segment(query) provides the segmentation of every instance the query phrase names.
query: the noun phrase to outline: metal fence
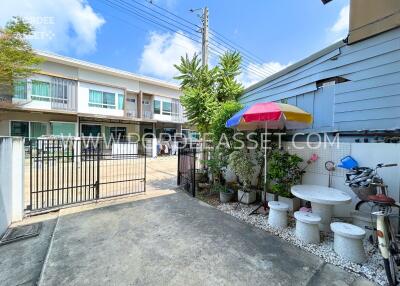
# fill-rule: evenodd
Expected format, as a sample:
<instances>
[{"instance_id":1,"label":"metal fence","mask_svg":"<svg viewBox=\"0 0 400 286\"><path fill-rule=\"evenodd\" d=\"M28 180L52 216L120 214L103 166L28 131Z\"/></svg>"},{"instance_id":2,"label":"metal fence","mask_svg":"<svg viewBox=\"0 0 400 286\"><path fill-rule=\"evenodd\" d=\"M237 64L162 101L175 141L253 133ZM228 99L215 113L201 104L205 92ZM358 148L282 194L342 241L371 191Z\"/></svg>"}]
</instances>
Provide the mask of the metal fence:
<instances>
[{"instance_id":1,"label":"metal fence","mask_svg":"<svg viewBox=\"0 0 400 286\"><path fill-rule=\"evenodd\" d=\"M196 174L196 170L197 154L197 150L196 146L188 145L183 146L180 142L178 150L178 157L177 180L177 185L183 187L186 191L190 192L193 197L195 197L196 191L196 180L195 182Z\"/></svg>"},{"instance_id":2,"label":"metal fence","mask_svg":"<svg viewBox=\"0 0 400 286\"><path fill-rule=\"evenodd\" d=\"M57 208L67 205L89 201L144 192L146 187L146 155L138 154L137 149L125 142L118 143L109 150L105 150L103 140L61 139L39 139L29 140L27 147L29 164L26 181L30 182L26 187L28 200L27 205L27 210L33 211Z\"/></svg>"}]
</instances>

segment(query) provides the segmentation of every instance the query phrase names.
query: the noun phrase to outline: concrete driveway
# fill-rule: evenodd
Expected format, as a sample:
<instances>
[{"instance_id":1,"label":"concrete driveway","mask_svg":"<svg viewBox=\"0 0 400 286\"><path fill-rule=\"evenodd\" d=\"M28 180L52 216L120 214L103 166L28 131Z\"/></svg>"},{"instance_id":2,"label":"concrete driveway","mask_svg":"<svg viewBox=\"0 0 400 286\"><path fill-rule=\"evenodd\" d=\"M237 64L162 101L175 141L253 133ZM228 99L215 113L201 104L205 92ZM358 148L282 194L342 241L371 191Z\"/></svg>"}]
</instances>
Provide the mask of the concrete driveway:
<instances>
[{"instance_id":1,"label":"concrete driveway","mask_svg":"<svg viewBox=\"0 0 400 286\"><path fill-rule=\"evenodd\" d=\"M278 238L242 222L182 193L169 192L165 195L73 213L69 210L62 211L56 220L54 231L47 252L34 250L34 244L47 245L42 241L49 237L49 231L53 229L54 219L44 222L46 231L39 237L11 244L0 248L0 259L4 267L0 273L7 283L2 285L34 285L40 273L39 285L370 285L367 281L360 279L333 266L327 265L320 259L286 243ZM24 256L38 256L37 260L43 262L41 270L37 264L29 265L30 261L21 260L17 254L13 257L5 256L1 253L3 249L15 254L21 251L21 242L28 253ZM33 273L25 283L23 277L24 273ZM12 273L7 269L12 264L14 269Z\"/></svg>"}]
</instances>

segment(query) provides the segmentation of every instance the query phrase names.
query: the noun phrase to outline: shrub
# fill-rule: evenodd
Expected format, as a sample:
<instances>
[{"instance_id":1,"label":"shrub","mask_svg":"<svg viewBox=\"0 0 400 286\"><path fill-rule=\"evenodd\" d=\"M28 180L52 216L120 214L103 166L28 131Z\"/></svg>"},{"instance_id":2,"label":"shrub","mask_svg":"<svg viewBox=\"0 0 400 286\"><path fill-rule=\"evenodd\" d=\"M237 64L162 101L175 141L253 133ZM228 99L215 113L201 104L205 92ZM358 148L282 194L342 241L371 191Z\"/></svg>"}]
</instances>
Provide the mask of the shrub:
<instances>
[{"instance_id":1,"label":"shrub","mask_svg":"<svg viewBox=\"0 0 400 286\"><path fill-rule=\"evenodd\" d=\"M254 165L251 159L250 154L245 150L247 149L240 149L242 150L237 150L232 152L229 156L229 160L228 158L229 165L235 173L239 178L240 181L242 182L244 191L246 191L250 190L251 185L251 181L254 174L253 169Z\"/></svg>"},{"instance_id":2,"label":"shrub","mask_svg":"<svg viewBox=\"0 0 400 286\"><path fill-rule=\"evenodd\" d=\"M303 160L303 159L298 156L294 154L289 154L288 152L281 150L276 150L272 152L272 154L268 166L268 175L270 182L270 188L272 192L280 196L291 198L293 197L290 191L290 187L296 184L300 183L303 172L299 165Z\"/></svg>"},{"instance_id":3,"label":"shrub","mask_svg":"<svg viewBox=\"0 0 400 286\"><path fill-rule=\"evenodd\" d=\"M217 193L221 192L225 193L229 193L230 191L227 186L226 186L219 184L214 184L212 188L212 191Z\"/></svg>"}]
</instances>

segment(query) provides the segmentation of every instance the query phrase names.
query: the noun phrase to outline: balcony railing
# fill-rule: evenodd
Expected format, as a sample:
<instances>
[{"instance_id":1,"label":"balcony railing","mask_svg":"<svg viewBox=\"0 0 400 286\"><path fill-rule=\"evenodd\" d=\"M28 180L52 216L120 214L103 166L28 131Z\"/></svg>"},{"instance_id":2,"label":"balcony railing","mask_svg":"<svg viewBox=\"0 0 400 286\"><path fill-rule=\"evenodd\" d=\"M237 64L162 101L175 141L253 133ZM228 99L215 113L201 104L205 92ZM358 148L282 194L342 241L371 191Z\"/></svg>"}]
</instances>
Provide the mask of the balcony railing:
<instances>
[{"instance_id":1,"label":"balcony railing","mask_svg":"<svg viewBox=\"0 0 400 286\"><path fill-rule=\"evenodd\" d=\"M149 111L143 111L143 114L142 115L143 119L153 119L153 112Z\"/></svg>"},{"instance_id":2,"label":"balcony railing","mask_svg":"<svg viewBox=\"0 0 400 286\"><path fill-rule=\"evenodd\" d=\"M29 80L25 81L21 81L15 84L13 101L22 102L37 101L44 102L49 102L52 109L60 110L75 111L77 110L77 83L76 81L53 77L46 81Z\"/></svg>"},{"instance_id":3,"label":"balcony railing","mask_svg":"<svg viewBox=\"0 0 400 286\"><path fill-rule=\"evenodd\" d=\"M129 118L137 118L137 111L135 110L126 110L125 112L125 116Z\"/></svg>"}]
</instances>

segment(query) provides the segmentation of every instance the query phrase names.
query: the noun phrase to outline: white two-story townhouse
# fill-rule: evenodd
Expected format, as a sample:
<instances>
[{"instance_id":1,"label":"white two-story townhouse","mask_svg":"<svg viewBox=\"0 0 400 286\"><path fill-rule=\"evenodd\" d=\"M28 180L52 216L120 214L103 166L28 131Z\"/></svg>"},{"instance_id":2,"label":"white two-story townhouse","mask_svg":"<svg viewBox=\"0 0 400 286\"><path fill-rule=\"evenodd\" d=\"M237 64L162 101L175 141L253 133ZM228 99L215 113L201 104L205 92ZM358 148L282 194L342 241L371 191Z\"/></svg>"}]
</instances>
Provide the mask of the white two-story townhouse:
<instances>
[{"instance_id":1,"label":"white two-story townhouse","mask_svg":"<svg viewBox=\"0 0 400 286\"><path fill-rule=\"evenodd\" d=\"M106 137L124 138L133 133L141 136L145 133L151 133L158 134L162 132L173 133L182 131L182 126L185 122L184 112L179 100L181 93L179 86L163 81L83 61L45 52L37 52L45 60L39 67L40 71L24 81L18 82L15 86L12 106L4 107L0 110L0 136L22 136L28 138L37 138L45 135L84 136L93 136L102 135Z\"/></svg>"}]
</instances>

